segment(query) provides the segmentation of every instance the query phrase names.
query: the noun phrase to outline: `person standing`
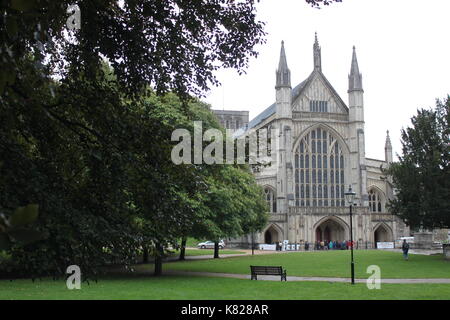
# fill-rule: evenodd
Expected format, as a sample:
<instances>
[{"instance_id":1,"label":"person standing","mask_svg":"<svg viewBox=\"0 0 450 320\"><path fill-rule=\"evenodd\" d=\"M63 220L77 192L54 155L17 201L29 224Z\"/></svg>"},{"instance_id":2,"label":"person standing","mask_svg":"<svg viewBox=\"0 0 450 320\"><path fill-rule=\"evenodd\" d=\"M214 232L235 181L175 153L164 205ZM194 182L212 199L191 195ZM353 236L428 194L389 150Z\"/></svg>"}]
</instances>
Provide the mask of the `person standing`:
<instances>
[{"instance_id":1,"label":"person standing","mask_svg":"<svg viewBox=\"0 0 450 320\"><path fill-rule=\"evenodd\" d=\"M408 257L409 245L406 241L406 239L404 239L403 242L402 246L403 256L405 260L408 260Z\"/></svg>"}]
</instances>

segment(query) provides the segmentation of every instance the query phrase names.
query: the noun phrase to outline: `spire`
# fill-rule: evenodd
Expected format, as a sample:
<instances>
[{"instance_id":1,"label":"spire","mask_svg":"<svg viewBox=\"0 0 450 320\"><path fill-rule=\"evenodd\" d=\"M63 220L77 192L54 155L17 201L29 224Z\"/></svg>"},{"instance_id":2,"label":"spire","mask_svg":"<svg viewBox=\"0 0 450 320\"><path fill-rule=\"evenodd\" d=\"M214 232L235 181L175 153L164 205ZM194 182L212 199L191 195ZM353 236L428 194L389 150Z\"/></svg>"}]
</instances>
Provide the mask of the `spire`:
<instances>
[{"instance_id":1,"label":"spire","mask_svg":"<svg viewBox=\"0 0 450 320\"><path fill-rule=\"evenodd\" d=\"M354 91L358 90L362 91L362 76L359 70L357 59L356 55L355 46L353 46L353 50L351 68L349 76L349 87L348 91Z\"/></svg>"},{"instance_id":2,"label":"spire","mask_svg":"<svg viewBox=\"0 0 450 320\"><path fill-rule=\"evenodd\" d=\"M286 55L285 52L284 45L284 41L282 41L281 44L280 58L278 68L276 71L276 87L274 88L285 87L291 87L290 75L290 71L287 65Z\"/></svg>"},{"instance_id":3,"label":"spire","mask_svg":"<svg viewBox=\"0 0 450 320\"><path fill-rule=\"evenodd\" d=\"M387 132L385 133L387 133L385 145L385 149L392 149L391 141L390 138L389 134L389 130L387 130Z\"/></svg>"},{"instance_id":4,"label":"spire","mask_svg":"<svg viewBox=\"0 0 450 320\"><path fill-rule=\"evenodd\" d=\"M389 130L387 130L386 134L385 151L385 161L388 163L392 163L393 159L392 154L392 147L390 138L389 134Z\"/></svg>"},{"instance_id":5,"label":"spire","mask_svg":"<svg viewBox=\"0 0 450 320\"><path fill-rule=\"evenodd\" d=\"M318 42L317 35L317 31L315 34L315 41L313 47L314 65L314 70L318 70L321 71L321 49Z\"/></svg>"}]
</instances>

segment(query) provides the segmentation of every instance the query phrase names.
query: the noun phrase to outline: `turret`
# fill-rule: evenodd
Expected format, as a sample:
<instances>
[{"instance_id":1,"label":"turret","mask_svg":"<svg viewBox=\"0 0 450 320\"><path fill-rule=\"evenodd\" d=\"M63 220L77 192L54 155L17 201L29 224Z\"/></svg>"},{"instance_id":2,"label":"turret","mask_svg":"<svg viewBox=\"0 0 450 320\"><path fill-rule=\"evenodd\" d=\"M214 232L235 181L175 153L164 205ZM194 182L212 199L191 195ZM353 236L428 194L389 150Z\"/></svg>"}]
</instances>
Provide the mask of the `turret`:
<instances>
[{"instance_id":1,"label":"turret","mask_svg":"<svg viewBox=\"0 0 450 320\"><path fill-rule=\"evenodd\" d=\"M357 164L355 171L351 176L360 178L351 182L359 186L359 190L355 188L357 190L357 194L361 194L360 203L363 206L368 206L367 183L367 174L365 161L365 143L364 120L364 108L362 80L362 76L359 70L355 48L353 45L353 50L350 73L348 76L349 84L348 91L349 123L349 145L351 153L352 162Z\"/></svg>"},{"instance_id":2,"label":"turret","mask_svg":"<svg viewBox=\"0 0 450 320\"><path fill-rule=\"evenodd\" d=\"M349 87L348 92L355 91L363 91L362 84L362 76L359 70L357 59L356 55L355 46L353 46L353 53L352 57L351 68L349 76Z\"/></svg>"},{"instance_id":3,"label":"turret","mask_svg":"<svg viewBox=\"0 0 450 320\"><path fill-rule=\"evenodd\" d=\"M349 83L348 91L349 97L349 121L364 121L363 98L362 76L359 70L356 54L355 48L353 45L353 52L352 57L351 68L350 73L348 77Z\"/></svg>"},{"instance_id":4,"label":"turret","mask_svg":"<svg viewBox=\"0 0 450 320\"><path fill-rule=\"evenodd\" d=\"M277 118L292 118L291 103L291 80L290 71L287 65L287 63L284 45L284 40L281 43L281 49L279 62L278 67L276 71L276 87L275 85L276 93L276 114Z\"/></svg>"},{"instance_id":5,"label":"turret","mask_svg":"<svg viewBox=\"0 0 450 320\"><path fill-rule=\"evenodd\" d=\"M290 151L292 148L291 129L292 125L291 88L291 84L290 71L287 64L284 42L282 40L279 62L276 72L276 117L273 124L275 128L279 129L277 148L277 211L280 213L287 213L288 209L287 195L292 193L292 163Z\"/></svg>"},{"instance_id":6,"label":"turret","mask_svg":"<svg viewBox=\"0 0 450 320\"><path fill-rule=\"evenodd\" d=\"M276 84L275 88L278 89L284 87L292 88L291 87L291 80L290 71L287 65L287 63L284 45L284 41L282 41L281 44L280 58L279 61L278 68L276 71Z\"/></svg>"}]
</instances>

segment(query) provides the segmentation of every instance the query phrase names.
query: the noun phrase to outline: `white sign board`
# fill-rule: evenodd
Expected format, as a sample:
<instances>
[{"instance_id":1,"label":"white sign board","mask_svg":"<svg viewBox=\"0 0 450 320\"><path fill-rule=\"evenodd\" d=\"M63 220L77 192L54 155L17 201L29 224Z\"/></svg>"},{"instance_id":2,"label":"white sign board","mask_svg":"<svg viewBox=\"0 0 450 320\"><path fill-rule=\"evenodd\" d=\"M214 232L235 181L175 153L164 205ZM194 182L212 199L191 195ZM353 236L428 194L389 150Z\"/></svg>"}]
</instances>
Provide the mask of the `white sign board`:
<instances>
[{"instance_id":1,"label":"white sign board","mask_svg":"<svg viewBox=\"0 0 450 320\"><path fill-rule=\"evenodd\" d=\"M259 244L259 250L271 250L276 251L276 245L274 244Z\"/></svg>"},{"instance_id":2,"label":"white sign board","mask_svg":"<svg viewBox=\"0 0 450 320\"><path fill-rule=\"evenodd\" d=\"M394 242L377 242L377 248L380 249L393 249L394 247Z\"/></svg>"}]
</instances>

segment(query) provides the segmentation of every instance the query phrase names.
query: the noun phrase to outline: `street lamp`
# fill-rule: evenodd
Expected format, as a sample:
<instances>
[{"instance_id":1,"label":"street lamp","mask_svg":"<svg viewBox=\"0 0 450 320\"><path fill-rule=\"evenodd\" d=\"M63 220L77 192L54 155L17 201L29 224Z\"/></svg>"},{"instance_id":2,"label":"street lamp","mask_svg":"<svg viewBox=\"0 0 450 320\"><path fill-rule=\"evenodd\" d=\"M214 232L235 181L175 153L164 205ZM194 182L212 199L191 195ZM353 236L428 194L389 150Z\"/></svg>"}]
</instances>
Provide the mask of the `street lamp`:
<instances>
[{"instance_id":1,"label":"street lamp","mask_svg":"<svg viewBox=\"0 0 450 320\"><path fill-rule=\"evenodd\" d=\"M354 264L353 253L353 249L352 220L352 207L354 204L354 198L356 194L356 193L352 191L352 188L350 184L349 187L348 191L344 193L345 197L346 200L349 205L350 209L350 233L351 253L351 283L353 284L355 283L354 276Z\"/></svg>"}]
</instances>

